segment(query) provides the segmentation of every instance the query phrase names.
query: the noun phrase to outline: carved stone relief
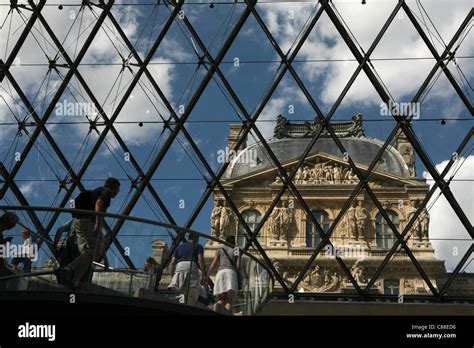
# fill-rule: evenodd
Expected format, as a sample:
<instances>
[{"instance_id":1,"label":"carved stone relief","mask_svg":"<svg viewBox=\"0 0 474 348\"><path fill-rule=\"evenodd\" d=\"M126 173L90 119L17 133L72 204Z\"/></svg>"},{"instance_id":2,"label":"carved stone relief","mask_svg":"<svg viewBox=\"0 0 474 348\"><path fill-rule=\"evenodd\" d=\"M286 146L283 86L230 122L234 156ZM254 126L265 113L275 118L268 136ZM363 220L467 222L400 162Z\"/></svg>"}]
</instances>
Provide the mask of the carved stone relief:
<instances>
[{"instance_id":1,"label":"carved stone relief","mask_svg":"<svg viewBox=\"0 0 474 348\"><path fill-rule=\"evenodd\" d=\"M357 262L351 267L351 273L354 278L354 280L359 284L364 283L368 282L367 281L364 274L364 267Z\"/></svg>"},{"instance_id":2,"label":"carved stone relief","mask_svg":"<svg viewBox=\"0 0 474 348\"><path fill-rule=\"evenodd\" d=\"M321 161L317 158L314 163L307 163L300 167L295 175L294 180L295 184L354 184L358 183L358 178L351 169L333 161ZM276 184L281 184L281 179L279 175L277 175L273 183Z\"/></svg>"},{"instance_id":3,"label":"carved stone relief","mask_svg":"<svg viewBox=\"0 0 474 348\"><path fill-rule=\"evenodd\" d=\"M318 292L339 292L343 283L343 279L337 272L333 272L329 269L319 267L317 264L314 268L309 271L304 279L301 284L301 286L305 291Z\"/></svg>"}]
</instances>

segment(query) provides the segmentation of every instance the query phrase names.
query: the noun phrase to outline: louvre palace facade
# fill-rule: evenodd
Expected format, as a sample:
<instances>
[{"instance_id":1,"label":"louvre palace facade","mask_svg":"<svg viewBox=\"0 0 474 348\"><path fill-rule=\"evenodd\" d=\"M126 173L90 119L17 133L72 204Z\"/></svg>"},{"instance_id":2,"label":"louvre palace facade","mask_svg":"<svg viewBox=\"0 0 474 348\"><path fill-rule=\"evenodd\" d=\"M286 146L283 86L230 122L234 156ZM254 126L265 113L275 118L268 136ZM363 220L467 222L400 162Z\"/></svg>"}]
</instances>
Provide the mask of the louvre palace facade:
<instances>
[{"instance_id":1,"label":"louvre palace facade","mask_svg":"<svg viewBox=\"0 0 474 348\"><path fill-rule=\"evenodd\" d=\"M330 238L331 244L326 244L307 270L297 287L299 292L352 292L354 288L343 271L335 256L340 256L356 281L363 287L370 280L397 239L391 228L365 190L361 190L332 230ZM382 146L384 141L365 135L362 115L358 114L349 122L335 122L331 125L347 153L342 153L332 137L327 132L323 131L294 175L293 182L324 232L328 231L360 181L347 162L349 156L361 172L366 171ZM287 284L291 287L322 240L311 218L288 188L276 204L257 236L258 241ZM424 179L416 176L414 149L402 134L398 134L393 146L388 147L375 167L369 181L369 186L397 229L401 233L428 192L429 186ZM245 140L228 168L223 184L227 192L252 231L257 227L282 187L282 181L277 168L259 142L248 145ZM291 122L280 115L276 122L273 138L267 143L288 174L292 172L320 126L316 124ZM431 292L403 248L399 247L375 282L370 292L384 294L426 294ZM424 209L410 229L407 244L434 286L446 273L444 261L435 258L429 231L429 213ZM244 231L219 190L214 190L214 208L210 219L212 235L222 238L230 234L235 235L240 248L247 246ZM242 129L242 125L230 125L228 147L233 149ZM206 244L206 256L209 260L214 254L216 246L212 241ZM251 246L250 251L258 255L258 251ZM242 156L253 161L239 160Z\"/></svg>"}]
</instances>

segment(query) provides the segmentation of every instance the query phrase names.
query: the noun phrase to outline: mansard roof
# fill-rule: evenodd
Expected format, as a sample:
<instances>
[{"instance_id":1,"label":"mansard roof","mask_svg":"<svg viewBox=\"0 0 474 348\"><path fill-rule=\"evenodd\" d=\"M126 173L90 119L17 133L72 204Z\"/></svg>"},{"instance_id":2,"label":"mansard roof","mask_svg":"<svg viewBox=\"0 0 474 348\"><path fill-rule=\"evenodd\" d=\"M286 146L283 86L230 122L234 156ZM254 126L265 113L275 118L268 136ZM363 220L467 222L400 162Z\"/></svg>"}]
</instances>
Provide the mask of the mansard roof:
<instances>
[{"instance_id":1,"label":"mansard roof","mask_svg":"<svg viewBox=\"0 0 474 348\"><path fill-rule=\"evenodd\" d=\"M400 185L405 185L422 187L426 187L426 180L420 178L404 177L391 173L381 171L375 168L371 177L370 182L372 187L377 187L374 185L380 185L383 181L387 186ZM258 171L254 171L238 176L226 178L224 185L233 185L237 184L241 185L248 180L254 181L255 179L266 180L271 180L274 184L281 185L277 183L278 171L277 166L270 166ZM343 173L350 168L348 162L338 157L322 153L314 153L307 156L305 161L301 167L312 167L317 162L323 162L333 166L337 164L342 167ZM304 186L320 186L327 190L329 186L336 188L350 183L344 182L338 184L330 182L324 183L315 183L310 181L304 182ZM288 173L291 168L299 162L296 158L289 160L280 162ZM368 169L368 165L361 164L356 162L357 167L364 172Z\"/></svg>"},{"instance_id":2,"label":"mansard roof","mask_svg":"<svg viewBox=\"0 0 474 348\"><path fill-rule=\"evenodd\" d=\"M276 127L274 137L267 143L280 162L288 161L300 158L311 141L314 132L319 127L317 123L294 124L287 121L284 117L279 116ZM340 141L354 162L360 164L369 166L383 145L381 140L365 136L362 126L362 120L360 115L355 115L352 122L335 122L336 133ZM274 165L261 143L257 143L250 145L235 158L227 170L225 179L228 179L264 170ZM400 153L394 147L389 146L382 155L381 160L376 169L379 172L384 172L401 177L410 177L407 165ZM320 153L343 159L344 157L332 138L323 133L312 147L309 155ZM256 158L257 163L251 163L238 159L242 156ZM257 152L249 156L250 151Z\"/></svg>"}]
</instances>

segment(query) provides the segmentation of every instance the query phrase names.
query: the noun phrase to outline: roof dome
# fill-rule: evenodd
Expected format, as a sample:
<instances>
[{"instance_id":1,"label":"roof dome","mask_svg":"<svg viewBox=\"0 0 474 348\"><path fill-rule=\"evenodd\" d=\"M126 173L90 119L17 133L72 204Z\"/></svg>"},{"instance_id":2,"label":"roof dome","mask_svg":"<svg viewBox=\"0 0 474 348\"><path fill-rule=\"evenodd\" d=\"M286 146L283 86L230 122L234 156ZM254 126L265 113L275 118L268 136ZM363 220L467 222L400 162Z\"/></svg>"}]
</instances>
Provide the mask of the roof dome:
<instances>
[{"instance_id":1,"label":"roof dome","mask_svg":"<svg viewBox=\"0 0 474 348\"><path fill-rule=\"evenodd\" d=\"M226 178L228 179L265 169L274 165L262 144L259 142L249 146L238 154L238 156L234 158L226 173ZM348 133L345 129L341 129L341 132L346 131L345 136L340 137L339 140L350 156L355 163L369 166L383 145L383 142L377 139L364 136L363 130L359 129L358 133ZM269 146L280 162L300 158L312 139L308 137L295 135L294 137L280 137L276 136L271 140L267 142ZM408 166L401 155L395 148L390 146L386 149L376 170L393 174L403 177L410 177ZM326 154L343 159L343 155L332 138L326 135L320 137L313 146L309 154L310 155L317 153ZM285 135L290 132L296 132L301 125L290 124L287 122L283 127ZM256 163L251 161L242 161L241 158L251 158L256 159Z\"/></svg>"}]
</instances>

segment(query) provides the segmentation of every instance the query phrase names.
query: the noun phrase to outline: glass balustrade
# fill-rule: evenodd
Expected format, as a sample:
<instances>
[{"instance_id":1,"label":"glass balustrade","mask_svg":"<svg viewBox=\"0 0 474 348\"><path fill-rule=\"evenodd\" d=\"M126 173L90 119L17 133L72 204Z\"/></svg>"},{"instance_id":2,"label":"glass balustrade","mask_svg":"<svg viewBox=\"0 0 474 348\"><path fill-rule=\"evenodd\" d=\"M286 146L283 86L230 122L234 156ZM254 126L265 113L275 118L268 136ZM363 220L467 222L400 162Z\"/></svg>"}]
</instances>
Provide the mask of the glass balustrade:
<instances>
[{"instance_id":1,"label":"glass balustrade","mask_svg":"<svg viewBox=\"0 0 474 348\"><path fill-rule=\"evenodd\" d=\"M273 286L273 278L264 263L255 256L240 248L205 234L145 219L105 214L100 235L91 243L96 245L96 251L103 244L106 250L105 257L97 257L91 267L76 267L75 270L82 269L84 274L79 280L74 270L69 270L71 264L80 254L77 230L79 225L71 216L71 210L42 208L19 208L13 211L20 217L20 224L13 229L5 232L4 237L14 237L11 241L3 246L5 265L0 272L0 292L15 291L28 291L73 292L112 296L125 296L157 301L164 301L218 312L224 314L255 315L268 298ZM222 262L219 258L209 277L204 277L202 267L207 271L217 254L223 255L220 250L225 247L231 253L242 279L240 287L234 297L232 310L225 309L225 303L218 302L223 297L213 293L217 280L217 272ZM39 215L56 215L55 224L47 233L42 233L32 226L23 225L21 217L29 212L34 212ZM25 240L22 236L23 229L29 229L32 243L28 251L23 247ZM113 229L116 223L124 224L120 234L113 237ZM227 263L227 268L237 276L233 263ZM192 243L189 239L190 233L197 237ZM191 259L198 262L185 261Z\"/></svg>"}]
</instances>

